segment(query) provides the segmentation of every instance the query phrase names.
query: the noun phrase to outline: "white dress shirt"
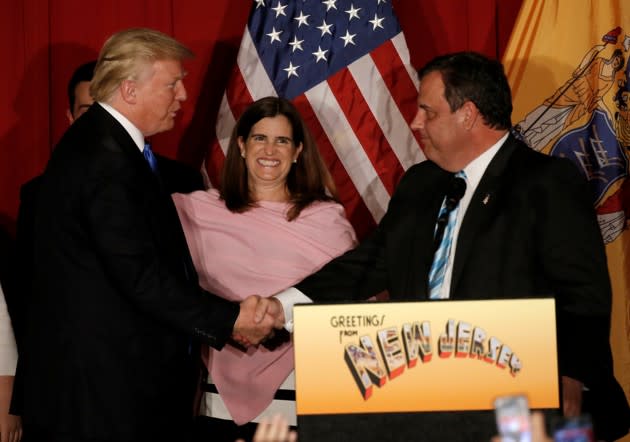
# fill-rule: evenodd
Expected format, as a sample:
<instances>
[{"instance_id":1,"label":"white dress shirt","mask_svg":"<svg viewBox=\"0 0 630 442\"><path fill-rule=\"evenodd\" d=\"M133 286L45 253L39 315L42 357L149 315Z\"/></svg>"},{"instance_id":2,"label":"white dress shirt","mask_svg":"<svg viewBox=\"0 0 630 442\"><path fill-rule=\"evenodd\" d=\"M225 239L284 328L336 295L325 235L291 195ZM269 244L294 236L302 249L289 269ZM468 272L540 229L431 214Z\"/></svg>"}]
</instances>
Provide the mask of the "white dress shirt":
<instances>
[{"instance_id":1,"label":"white dress shirt","mask_svg":"<svg viewBox=\"0 0 630 442\"><path fill-rule=\"evenodd\" d=\"M144 137L140 130L123 115L115 109L110 105L102 102L98 102L109 114L119 122L128 133L131 137L141 152L145 151L144 150Z\"/></svg>"}]
</instances>

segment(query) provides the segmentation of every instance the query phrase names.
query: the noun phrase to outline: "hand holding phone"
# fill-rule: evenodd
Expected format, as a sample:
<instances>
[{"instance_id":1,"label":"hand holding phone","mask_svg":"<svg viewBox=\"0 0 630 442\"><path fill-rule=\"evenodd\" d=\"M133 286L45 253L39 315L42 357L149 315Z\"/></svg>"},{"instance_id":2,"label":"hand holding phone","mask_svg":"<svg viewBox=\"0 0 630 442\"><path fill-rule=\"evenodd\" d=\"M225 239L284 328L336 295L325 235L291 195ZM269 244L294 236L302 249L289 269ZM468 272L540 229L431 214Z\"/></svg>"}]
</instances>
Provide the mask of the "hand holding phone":
<instances>
[{"instance_id":1,"label":"hand holding phone","mask_svg":"<svg viewBox=\"0 0 630 442\"><path fill-rule=\"evenodd\" d=\"M523 395L513 395L509 396L502 396L495 398L494 405L497 426L502 442L531 442L531 431L529 407L527 398Z\"/></svg>"}]
</instances>

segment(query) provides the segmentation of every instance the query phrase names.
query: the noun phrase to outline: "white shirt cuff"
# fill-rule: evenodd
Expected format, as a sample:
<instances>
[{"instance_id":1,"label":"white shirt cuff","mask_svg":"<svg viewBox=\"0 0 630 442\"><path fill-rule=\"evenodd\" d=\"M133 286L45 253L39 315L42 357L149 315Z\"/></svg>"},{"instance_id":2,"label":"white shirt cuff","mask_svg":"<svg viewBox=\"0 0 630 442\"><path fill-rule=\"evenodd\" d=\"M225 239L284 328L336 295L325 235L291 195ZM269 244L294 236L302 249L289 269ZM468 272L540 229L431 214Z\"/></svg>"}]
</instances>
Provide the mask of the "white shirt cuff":
<instances>
[{"instance_id":1,"label":"white shirt cuff","mask_svg":"<svg viewBox=\"0 0 630 442\"><path fill-rule=\"evenodd\" d=\"M275 295L282 305L285 317L285 323L284 328L291 333L293 332L293 305L300 303L312 303L313 301L299 290L294 287L291 287Z\"/></svg>"}]
</instances>

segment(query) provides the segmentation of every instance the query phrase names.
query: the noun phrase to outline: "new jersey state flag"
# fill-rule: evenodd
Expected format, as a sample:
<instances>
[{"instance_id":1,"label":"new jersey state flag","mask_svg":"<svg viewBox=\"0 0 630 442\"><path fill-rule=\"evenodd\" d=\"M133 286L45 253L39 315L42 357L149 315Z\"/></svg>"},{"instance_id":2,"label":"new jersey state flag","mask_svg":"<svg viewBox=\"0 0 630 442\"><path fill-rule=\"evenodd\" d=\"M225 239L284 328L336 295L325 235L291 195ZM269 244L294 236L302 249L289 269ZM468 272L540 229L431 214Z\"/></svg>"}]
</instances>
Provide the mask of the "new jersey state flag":
<instances>
[{"instance_id":1,"label":"new jersey state flag","mask_svg":"<svg viewBox=\"0 0 630 442\"><path fill-rule=\"evenodd\" d=\"M613 292L613 310L611 340L615 362L615 372L626 393L630 396L630 233L627 228L630 211L630 182L628 175L630 144L630 88L628 55L630 50L630 0L524 0L523 4L504 57L504 64L512 90L514 107L513 118L517 130L532 148L550 155L569 158L576 164L590 183L592 201L597 211L598 220L606 246Z\"/></svg>"},{"instance_id":2,"label":"new jersey state flag","mask_svg":"<svg viewBox=\"0 0 630 442\"><path fill-rule=\"evenodd\" d=\"M408 126L417 108L417 74L410 64L408 48L390 0L256 0L249 2L238 0L252 7L234 68L218 114L215 139L206 157L206 166L210 180L216 185L233 127L244 109L255 100L268 96L279 96L292 100L306 122L335 181L342 204L359 237L363 237L373 229L384 214L395 186L406 169L425 158L415 135Z\"/></svg>"}]
</instances>

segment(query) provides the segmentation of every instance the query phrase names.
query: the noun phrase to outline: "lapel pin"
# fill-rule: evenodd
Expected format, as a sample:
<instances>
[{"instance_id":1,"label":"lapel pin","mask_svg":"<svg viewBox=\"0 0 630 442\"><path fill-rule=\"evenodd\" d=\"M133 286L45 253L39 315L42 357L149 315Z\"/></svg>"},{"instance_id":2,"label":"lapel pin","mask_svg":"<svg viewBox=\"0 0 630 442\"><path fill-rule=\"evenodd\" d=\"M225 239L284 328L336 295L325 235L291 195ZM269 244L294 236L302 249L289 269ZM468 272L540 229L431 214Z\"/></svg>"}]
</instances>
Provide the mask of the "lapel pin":
<instances>
[{"instance_id":1,"label":"lapel pin","mask_svg":"<svg viewBox=\"0 0 630 442\"><path fill-rule=\"evenodd\" d=\"M487 205L490 199L490 194L486 194L482 201L483 204L486 205Z\"/></svg>"}]
</instances>

